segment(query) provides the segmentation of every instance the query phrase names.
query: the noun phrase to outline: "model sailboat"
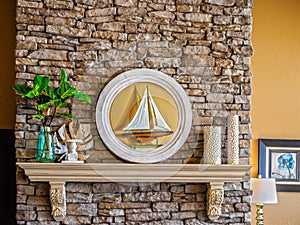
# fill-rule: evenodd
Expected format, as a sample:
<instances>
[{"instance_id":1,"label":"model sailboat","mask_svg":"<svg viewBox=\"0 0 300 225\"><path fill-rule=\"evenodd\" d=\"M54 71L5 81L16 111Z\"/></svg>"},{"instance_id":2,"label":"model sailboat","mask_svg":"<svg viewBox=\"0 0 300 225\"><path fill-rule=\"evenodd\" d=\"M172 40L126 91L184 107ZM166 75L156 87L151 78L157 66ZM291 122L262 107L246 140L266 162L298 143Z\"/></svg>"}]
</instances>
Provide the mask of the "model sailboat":
<instances>
[{"instance_id":1,"label":"model sailboat","mask_svg":"<svg viewBox=\"0 0 300 225\"><path fill-rule=\"evenodd\" d=\"M133 117L129 122L127 126L122 129L122 136L132 136L132 135L136 138L138 142L142 144L151 142L155 139L172 134L173 132L166 122L154 101L147 87L144 91L144 93L136 112Z\"/></svg>"}]
</instances>

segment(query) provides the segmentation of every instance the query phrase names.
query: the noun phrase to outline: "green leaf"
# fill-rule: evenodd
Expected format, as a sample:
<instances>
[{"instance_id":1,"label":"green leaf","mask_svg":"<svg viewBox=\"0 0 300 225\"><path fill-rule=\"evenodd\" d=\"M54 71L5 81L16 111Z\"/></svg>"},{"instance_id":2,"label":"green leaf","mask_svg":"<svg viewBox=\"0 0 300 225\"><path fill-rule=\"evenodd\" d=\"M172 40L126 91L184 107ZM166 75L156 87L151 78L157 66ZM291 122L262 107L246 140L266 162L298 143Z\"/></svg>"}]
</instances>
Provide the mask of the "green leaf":
<instances>
[{"instance_id":1,"label":"green leaf","mask_svg":"<svg viewBox=\"0 0 300 225\"><path fill-rule=\"evenodd\" d=\"M34 89L31 90L31 91L27 93L23 96L21 97L26 97L31 99L34 98L38 97L38 92Z\"/></svg>"},{"instance_id":2,"label":"green leaf","mask_svg":"<svg viewBox=\"0 0 300 225\"><path fill-rule=\"evenodd\" d=\"M52 101L55 107L56 107L64 102L59 98L57 99L55 99Z\"/></svg>"},{"instance_id":3,"label":"green leaf","mask_svg":"<svg viewBox=\"0 0 300 225\"><path fill-rule=\"evenodd\" d=\"M74 98L85 102L91 104L91 99L89 95L82 93L84 92L77 91L75 94Z\"/></svg>"},{"instance_id":4,"label":"green leaf","mask_svg":"<svg viewBox=\"0 0 300 225\"><path fill-rule=\"evenodd\" d=\"M43 120L44 118L45 117L41 114L37 114L33 115L33 118L35 118Z\"/></svg>"},{"instance_id":5,"label":"green leaf","mask_svg":"<svg viewBox=\"0 0 300 225\"><path fill-rule=\"evenodd\" d=\"M69 98L73 98L75 95L77 91L76 88L71 87L69 88L64 92L62 93L60 97L63 99Z\"/></svg>"},{"instance_id":6,"label":"green leaf","mask_svg":"<svg viewBox=\"0 0 300 225\"><path fill-rule=\"evenodd\" d=\"M50 105L53 105L53 101L51 101L41 104L38 105L38 110L40 111L48 108L52 106Z\"/></svg>"},{"instance_id":7,"label":"green leaf","mask_svg":"<svg viewBox=\"0 0 300 225\"><path fill-rule=\"evenodd\" d=\"M57 109L64 108L69 108L69 105L66 103L62 102L56 106Z\"/></svg>"},{"instance_id":8,"label":"green leaf","mask_svg":"<svg viewBox=\"0 0 300 225\"><path fill-rule=\"evenodd\" d=\"M15 85L13 88L16 92L23 95L22 97L25 97L25 93L26 94L32 90L33 89L24 84L18 84L20 85Z\"/></svg>"},{"instance_id":9,"label":"green leaf","mask_svg":"<svg viewBox=\"0 0 300 225\"><path fill-rule=\"evenodd\" d=\"M58 93L60 97L66 90L67 90L71 87L69 83L68 82L68 78L66 73L65 70L61 69L60 84L60 85L58 89Z\"/></svg>"},{"instance_id":10,"label":"green leaf","mask_svg":"<svg viewBox=\"0 0 300 225\"><path fill-rule=\"evenodd\" d=\"M36 75L34 78L34 83L33 81L34 86L34 90L35 88L39 93L45 89L49 84L50 80L50 78L46 76Z\"/></svg>"},{"instance_id":11,"label":"green leaf","mask_svg":"<svg viewBox=\"0 0 300 225\"><path fill-rule=\"evenodd\" d=\"M59 88L57 90L57 94L58 96L62 96L63 94L64 93L69 89L71 88L70 84L66 82L61 82Z\"/></svg>"},{"instance_id":12,"label":"green leaf","mask_svg":"<svg viewBox=\"0 0 300 225\"><path fill-rule=\"evenodd\" d=\"M45 94L51 98L52 99L57 99L58 97L53 90L53 89L48 86L45 88Z\"/></svg>"},{"instance_id":13,"label":"green leaf","mask_svg":"<svg viewBox=\"0 0 300 225\"><path fill-rule=\"evenodd\" d=\"M61 69L61 78L60 76L61 82L69 82L67 81L68 79L67 75L64 69Z\"/></svg>"},{"instance_id":14,"label":"green leaf","mask_svg":"<svg viewBox=\"0 0 300 225\"><path fill-rule=\"evenodd\" d=\"M34 88L32 89L24 95L24 97L33 98L38 97L43 94L42 93L47 86L48 88L48 86L50 79L51 78L39 75L36 75L34 79Z\"/></svg>"}]
</instances>

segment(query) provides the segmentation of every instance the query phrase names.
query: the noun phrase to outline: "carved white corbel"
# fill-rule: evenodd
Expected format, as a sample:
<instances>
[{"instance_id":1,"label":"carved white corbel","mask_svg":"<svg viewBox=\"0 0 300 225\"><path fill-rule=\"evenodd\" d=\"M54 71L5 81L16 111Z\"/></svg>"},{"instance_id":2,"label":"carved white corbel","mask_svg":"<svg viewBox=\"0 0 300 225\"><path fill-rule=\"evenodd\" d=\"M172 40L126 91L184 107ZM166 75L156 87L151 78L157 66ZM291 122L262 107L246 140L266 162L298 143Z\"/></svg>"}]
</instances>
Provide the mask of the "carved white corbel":
<instances>
[{"instance_id":1,"label":"carved white corbel","mask_svg":"<svg viewBox=\"0 0 300 225\"><path fill-rule=\"evenodd\" d=\"M66 201L65 186L65 182L50 182L50 200L52 208L52 213L51 213L53 217L56 221L63 221L64 218L66 214Z\"/></svg>"},{"instance_id":2,"label":"carved white corbel","mask_svg":"<svg viewBox=\"0 0 300 225\"><path fill-rule=\"evenodd\" d=\"M223 197L224 193L223 187L224 183L220 182L211 182L208 184L207 199L207 216L208 216L210 220L217 220L221 214L221 205L223 201Z\"/></svg>"}]
</instances>

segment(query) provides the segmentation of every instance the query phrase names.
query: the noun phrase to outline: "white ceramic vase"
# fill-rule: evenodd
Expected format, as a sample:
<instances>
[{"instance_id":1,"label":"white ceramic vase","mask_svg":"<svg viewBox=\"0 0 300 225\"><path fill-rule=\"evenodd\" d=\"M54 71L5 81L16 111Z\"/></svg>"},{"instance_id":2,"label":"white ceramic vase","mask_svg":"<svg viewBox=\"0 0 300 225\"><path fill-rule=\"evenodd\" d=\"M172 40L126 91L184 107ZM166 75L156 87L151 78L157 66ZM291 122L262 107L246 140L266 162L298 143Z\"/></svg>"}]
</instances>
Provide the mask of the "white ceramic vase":
<instances>
[{"instance_id":1,"label":"white ceramic vase","mask_svg":"<svg viewBox=\"0 0 300 225\"><path fill-rule=\"evenodd\" d=\"M221 127L219 126L205 126L204 129L204 147L203 162L206 164L221 164Z\"/></svg>"},{"instance_id":2,"label":"white ceramic vase","mask_svg":"<svg viewBox=\"0 0 300 225\"><path fill-rule=\"evenodd\" d=\"M227 129L228 138L227 136L228 142L228 154L227 156L228 164L239 164L239 116L237 115L230 115L227 119L228 126L227 127L228 131Z\"/></svg>"}]
</instances>

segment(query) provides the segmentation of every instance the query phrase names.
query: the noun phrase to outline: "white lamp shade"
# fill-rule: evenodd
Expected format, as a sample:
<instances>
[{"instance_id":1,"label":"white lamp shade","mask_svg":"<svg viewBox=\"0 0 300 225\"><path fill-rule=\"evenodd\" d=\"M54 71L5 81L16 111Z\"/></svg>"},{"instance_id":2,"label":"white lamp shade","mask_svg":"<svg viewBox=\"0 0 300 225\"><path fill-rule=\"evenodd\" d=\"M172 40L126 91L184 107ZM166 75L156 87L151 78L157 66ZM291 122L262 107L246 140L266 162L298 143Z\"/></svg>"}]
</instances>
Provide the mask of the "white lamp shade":
<instances>
[{"instance_id":1,"label":"white lamp shade","mask_svg":"<svg viewBox=\"0 0 300 225\"><path fill-rule=\"evenodd\" d=\"M252 199L252 203L274 204L278 203L277 202L277 197L276 188L275 179L271 178L267 179L261 178L251 178L251 184L250 186L253 191Z\"/></svg>"}]
</instances>

